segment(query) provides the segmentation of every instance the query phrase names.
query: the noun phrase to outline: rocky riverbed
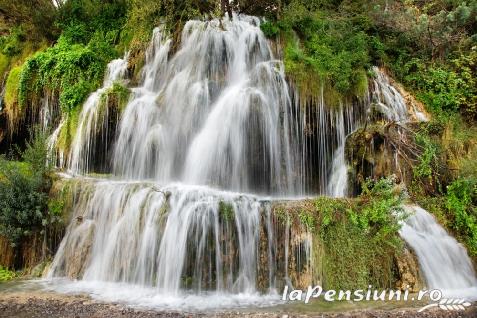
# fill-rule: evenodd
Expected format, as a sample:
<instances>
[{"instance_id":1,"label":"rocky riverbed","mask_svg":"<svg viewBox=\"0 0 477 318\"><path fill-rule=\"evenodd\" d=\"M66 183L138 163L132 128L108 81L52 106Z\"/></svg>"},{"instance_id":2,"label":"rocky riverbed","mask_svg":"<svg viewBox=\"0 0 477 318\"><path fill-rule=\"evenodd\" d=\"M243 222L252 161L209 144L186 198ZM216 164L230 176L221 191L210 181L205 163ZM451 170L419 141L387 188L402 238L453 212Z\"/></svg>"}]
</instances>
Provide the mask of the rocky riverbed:
<instances>
[{"instance_id":1,"label":"rocky riverbed","mask_svg":"<svg viewBox=\"0 0 477 318\"><path fill-rule=\"evenodd\" d=\"M17 291L13 292L1 292L0 297L0 317L19 318L36 318L40 317L57 318L81 318L92 317L96 318L135 317L147 318L154 317L169 317L173 318L192 317L213 317L232 318L236 317L285 318L299 317L340 318L413 318L477 318L477 306L473 305L465 311L447 311L435 309L418 314L416 308L400 309L393 309L389 311L362 309L357 311L318 313L295 313L291 310L283 308L253 312L252 311L240 312L235 311L211 313L186 313L158 311L147 309L132 308L121 304L110 304L98 302L85 295L65 295L49 292L22 292Z\"/></svg>"}]
</instances>

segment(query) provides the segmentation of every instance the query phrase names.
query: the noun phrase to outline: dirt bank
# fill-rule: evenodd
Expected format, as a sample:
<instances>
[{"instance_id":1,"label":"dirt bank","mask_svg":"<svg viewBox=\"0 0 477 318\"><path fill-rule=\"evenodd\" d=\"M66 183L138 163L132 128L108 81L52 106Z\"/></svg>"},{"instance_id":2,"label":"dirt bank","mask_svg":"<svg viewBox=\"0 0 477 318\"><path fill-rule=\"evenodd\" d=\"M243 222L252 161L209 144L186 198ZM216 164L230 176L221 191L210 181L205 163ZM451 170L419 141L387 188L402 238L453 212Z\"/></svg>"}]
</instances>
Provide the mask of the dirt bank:
<instances>
[{"instance_id":1,"label":"dirt bank","mask_svg":"<svg viewBox=\"0 0 477 318\"><path fill-rule=\"evenodd\" d=\"M477 306L472 306L464 312L456 312L437 310L433 310L418 314L416 309L404 309L388 311L370 310L364 310L356 312L335 313L297 314L290 313L283 309L279 313L259 312L247 312L193 313L161 312L143 309L132 308L119 304L108 304L97 302L86 296L78 296L62 295L54 293L36 292L1 292L0 297L0 317L19 318L37 318L41 317L54 318L84 318L88 317L101 318L111 318L120 317L124 318L135 317L147 318L152 317L211 317L232 318L236 317L285 318L303 317L336 318L447 318L477 318Z\"/></svg>"}]
</instances>

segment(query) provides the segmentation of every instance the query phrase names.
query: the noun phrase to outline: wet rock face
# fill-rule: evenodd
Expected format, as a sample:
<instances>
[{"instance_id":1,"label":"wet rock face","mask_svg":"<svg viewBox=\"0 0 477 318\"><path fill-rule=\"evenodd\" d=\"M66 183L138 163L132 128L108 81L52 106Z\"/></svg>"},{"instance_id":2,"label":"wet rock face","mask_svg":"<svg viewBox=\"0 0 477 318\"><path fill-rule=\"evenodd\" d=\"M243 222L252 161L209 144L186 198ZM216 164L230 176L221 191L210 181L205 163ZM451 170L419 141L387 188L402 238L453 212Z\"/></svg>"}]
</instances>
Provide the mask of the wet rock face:
<instances>
[{"instance_id":1,"label":"wet rock face","mask_svg":"<svg viewBox=\"0 0 477 318\"><path fill-rule=\"evenodd\" d=\"M274 289L281 291L286 283L301 289L313 284L312 275L313 264L311 260L312 236L299 222L297 217L292 215L284 222L272 211L270 202L259 200L255 197L241 194L223 193L207 188L181 186L161 188L155 184L122 182L114 183L88 179L78 179L73 192L75 197L68 228L47 276L89 280L120 281L151 286L164 286L176 291L183 290L198 292L209 290L223 290L231 292L253 291L266 292Z\"/></svg>"},{"instance_id":2,"label":"wet rock face","mask_svg":"<svg viewBox=\"0 0 477 318\"><path fill-rule=\"evenodd\" d=\"M351 174L349 187L355 195L360 194L360 183L368 178L378 179L384 177L395 175L398 182L399 180L409 185L412 177L412 167L419 152L413 140L411 129L395 123L378 123L358 130L349 136L346 142L346 154L347 160L352 168L350 174Z\"/></svg>"},{"instance_id":3,"label":"wet rock face","mask_svg":"<svg viewBox=\"0 0 477 318\"><path fill-rule=\"evenodd\" d=\"M420 274L419 265L415 254L409 249L406 247L400 255L396 255L395 259L399 274L399 279L396 283L396 288L402 290L407 289L411 292L418 292L424 285Z\"/></svg>"}]
</instances>

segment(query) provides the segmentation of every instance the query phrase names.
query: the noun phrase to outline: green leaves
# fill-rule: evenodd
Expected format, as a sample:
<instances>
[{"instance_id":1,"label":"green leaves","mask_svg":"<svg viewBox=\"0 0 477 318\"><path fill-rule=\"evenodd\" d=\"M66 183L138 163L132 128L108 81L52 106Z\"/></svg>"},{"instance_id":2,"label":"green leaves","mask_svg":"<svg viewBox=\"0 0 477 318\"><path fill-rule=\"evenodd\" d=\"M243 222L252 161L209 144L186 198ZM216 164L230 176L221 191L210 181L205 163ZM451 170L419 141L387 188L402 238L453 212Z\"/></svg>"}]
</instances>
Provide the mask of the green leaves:
<instances>
[{"instance_id":1,"label":"green leaves","mask_svg":"<svg viewBox=\"0 0 477 318\"><path fill-rule=\"evenodd\" d=\"M14 247L18 245L24 237L29 236L33 231L38 230L42 227L47 216L47 212L48 192L51 186L49 175L50 170L47 164L47 152L46 139L43 134L37 134L36 138L27 144L27 148L22 155L24 162L11 162L2 157L0 159L0 234L8 239Z\"/></svg>"},{"instance_id":2,"label":"green leaves","mask_svg":"<svg viewBox=\"0 0 477 318\"><path fill-rule=\"evenodd\" d=\"M467 244L472 254L477 254L477 180L473 179L457 179L447 187L446 204L447 209L453 214L454 218L453 227L462 234L463 234Z\"/></svg>"},{"instance_id":3,"label":"green leaves","mask_svg":"<svg viewBox=\"0 0 477 318\"><path fill-rule=\"evenodd\" d=\"M12 271L11 271L6 268L2 266L0 266L0 282L3 282L11 280L15 278L16 277L16 273Z\"/></svg>"},{"instance_id":4,"label":"green leaves","mask_svg":"<svg viewBox=\"0 0 477 318\"><path fill-rule=\"evenodd\" d=\"M103 40L99 35L92 38L91 42L87 45L77 44L72 44L68 38L64 37L60 38L56 45L36 54L26 62L22 72L19 91L19 100L22 105L27 104L30 100L36 96L41 96L44 90L54 91L59 92L60 104L64 112L69 113L84 102L87 96L95 89L101 85L107 63L113 58L117 56L117 54L107 40ZM110 35L114 38L114 33Z\"/></svg>"},{"instance_id":5,"label":"green leaves","mask_svg":"<svg viewBox=\"0 0 477 318\"><path fill-rule=\"evenodd\" d=\"M329 6L322 4L310 5L300 1L292 1L283 11L283 17L275 22L267 22L262 25L262 29L267 37L274 37L281 33L287 40L287 47L285 53L285 64L287 74L295 80L299 86L306 86L308 81L312 78L320 78L322 83L328 85L331 89L336 91L343 97L353 96L362 93L362 80L359 76L370 67L371 55L379 55L370 53L372 46L379 46L375 38L373 42L365 31L368 27L369 19L357 12L357 16L350 17L339 14L337 12L319 8ZM292 33L298 35L299 41L293 39ZM319 89L313 93L318 94Z\"/></svg>"},{"instance_id":6,"label":"green leaves","mask_svg":"<svg viewBox=\"0 0 477 318\"><path fill-rule=\"evenodd\" d=\"M434 142L430 138L426 133L417 133L415 139L417 144L422 147L422 152L419 159L419 163L414 167L413 171L414 177L419 178L427 177L431 179L432 175L438 170L438 162L439 146Z\"/></svg>"}]
</instances>

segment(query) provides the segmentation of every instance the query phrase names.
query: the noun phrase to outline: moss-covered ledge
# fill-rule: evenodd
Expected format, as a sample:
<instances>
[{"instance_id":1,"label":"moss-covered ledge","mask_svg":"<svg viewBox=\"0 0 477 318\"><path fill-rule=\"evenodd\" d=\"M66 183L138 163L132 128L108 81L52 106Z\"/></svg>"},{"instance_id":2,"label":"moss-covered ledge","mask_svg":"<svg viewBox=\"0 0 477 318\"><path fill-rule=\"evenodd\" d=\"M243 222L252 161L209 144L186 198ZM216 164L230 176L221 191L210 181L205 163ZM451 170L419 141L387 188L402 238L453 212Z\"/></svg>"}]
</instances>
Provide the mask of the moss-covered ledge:
<instances>
[{"instance_id":1,"label":"moss-covered ledge","mask_svg":"<svg viewBox=\"0 0 477 318\"><path fill-rule=\"evenodd\" d=\"M393 186L392 179L382 179L376 183L366 182L363 194L353 199L341 199L322 197L297 201L282 201L272 203L272 209L273 213L281 223L288 222L292 228L303 229L303 227L312 234L313 248L313 283L322 284L325 289L353 289L366 288L370 285L379 288L408 289L412 291L416 291L423 286L416 257L399 236L399 219L394 216L393 211L399 211L403 197L401 190Z\"/></svg>"}]
</instances>

